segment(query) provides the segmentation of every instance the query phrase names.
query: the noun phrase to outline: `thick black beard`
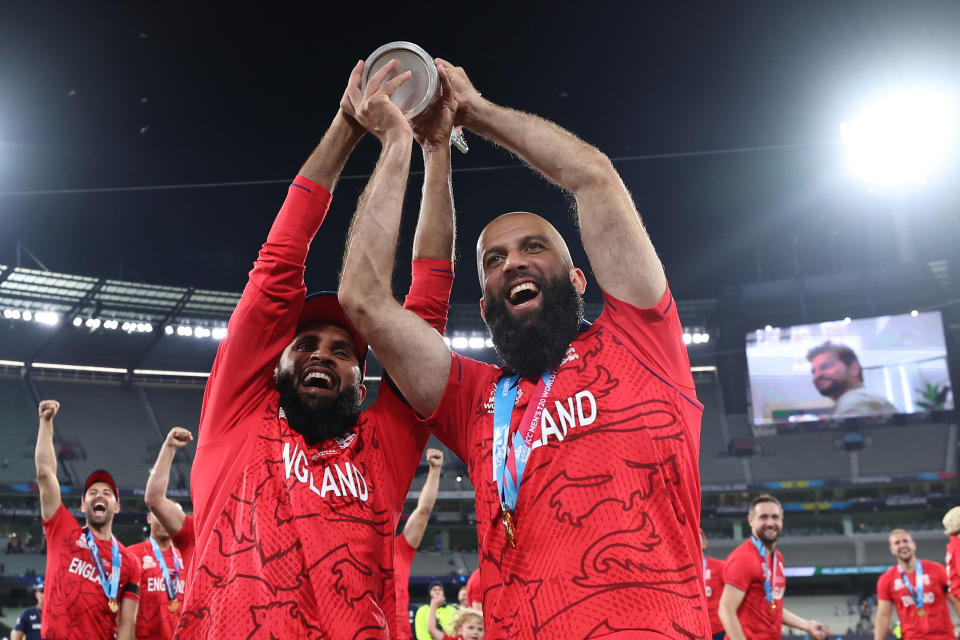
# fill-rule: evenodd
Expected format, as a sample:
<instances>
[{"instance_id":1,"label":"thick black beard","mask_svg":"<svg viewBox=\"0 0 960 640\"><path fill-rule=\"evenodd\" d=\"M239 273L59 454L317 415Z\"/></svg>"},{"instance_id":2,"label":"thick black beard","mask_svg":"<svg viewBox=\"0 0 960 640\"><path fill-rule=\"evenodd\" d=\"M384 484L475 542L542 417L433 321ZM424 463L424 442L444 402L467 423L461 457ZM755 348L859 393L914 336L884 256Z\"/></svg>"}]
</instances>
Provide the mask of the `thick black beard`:
<instances>
[{"instance_id":1,"label":"thick black beard","mask_svg":"<svg viewBox=\"0 0 960 640\"><path fill-rule=\"evenodd\" d=\"M522 376L530 378L538 378L550 367L559 364L565 355L570 344L577 337L584 315L584 303L568 277L562 276L542 283L540 294L543 298L541 310L538 316L532 320L520 321L507 310L507 303L503 295L496 299L486 294L484 299L485 319L497 352L507 367Z\"/></svg>"},{"instance_id":2,"label":"thick black beard","mask_svg":"<svg viewBox=\"0 0 960 640\"><path fill-rule=\"evenodd\" d=\"M280 394L280 405L283 409L289 426L303 436L308 445L312 445L345 436L357 423L361 411L360 388L360 380L355 386L348 388L339 394L334 402L324 407L313 408L306 405L298 393L291 373L279 375L277 382L277 387Z\"/></svg>"}]
</instances>

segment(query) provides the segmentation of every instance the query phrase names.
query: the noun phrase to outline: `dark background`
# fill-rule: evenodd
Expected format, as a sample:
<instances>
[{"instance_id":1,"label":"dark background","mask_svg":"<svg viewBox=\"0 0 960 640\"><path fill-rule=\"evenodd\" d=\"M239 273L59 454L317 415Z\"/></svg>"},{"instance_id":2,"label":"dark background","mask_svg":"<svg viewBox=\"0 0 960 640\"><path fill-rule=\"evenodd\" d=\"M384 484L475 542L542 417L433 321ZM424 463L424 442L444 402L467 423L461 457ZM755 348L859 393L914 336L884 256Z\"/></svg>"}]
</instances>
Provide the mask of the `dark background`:
<instances>
[{"instance_id":1,"label":"dark background","mask_svg":"<svg viewBox=\"0 0 960 640\"><path fill-rule=\"evenodd\" d=\"M901 206L910 218L918 262L950 257L960 237L957 156L923 188L896 199L870 193L846 172L838 125L884 90L927 83L956 91L960 72L960 4L953 2L815 2L630 3L471 3L237 4L0 2L0 204L0 263L16 264L18 241L53 271L238 291L291 178L330 122L352 64L389 40L409 40L464 67L487 98L553 119L614 157L663 259L678 299L717 297L724 286L802 274L830 273L896 260L892 211ZM461 254L455 300L472 302L479 297L471 254L477 234L485 221L504 211L526 209L545 214L573 239L563 194L526 170L516 160L468 133L472 151L454 157ZM306 281L312 289L335 287L347 221L379 151L375 139L364 139L346 169L327 222L313 245ZM207 188L10 195L23 192L278 179L274 184ZM421 179L415 175L409 185L406 218L413 220ZM570 241L578 262L585 262L576 241ZM409 228L399 258L409 253Z\"/></svg>"}]
</instances>

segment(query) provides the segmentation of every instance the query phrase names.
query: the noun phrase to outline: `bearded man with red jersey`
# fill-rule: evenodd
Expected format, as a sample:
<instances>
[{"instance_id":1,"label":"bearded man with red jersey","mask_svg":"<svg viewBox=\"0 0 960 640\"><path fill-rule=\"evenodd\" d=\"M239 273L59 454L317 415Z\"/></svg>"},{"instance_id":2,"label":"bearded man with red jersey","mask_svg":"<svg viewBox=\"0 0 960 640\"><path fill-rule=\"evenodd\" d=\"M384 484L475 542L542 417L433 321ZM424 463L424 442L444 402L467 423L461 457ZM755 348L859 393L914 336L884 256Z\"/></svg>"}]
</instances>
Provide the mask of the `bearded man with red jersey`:
<instances>
[{"instance_id":1,"label":"bearded man with red jersey","mask_svg":"<svg viewBox=\"0 0 960 640\"><path fill-rule=\"evenodd\" d=\"M783 605L786 582L782 555L775 548L783 527L783 509L778 500L771 495L760 495L752 501L748 515L751 537L729 554L724 567L724 586L718 612L728 638L732 640L781 640L783 625L803 630L817 640L823 640L830 632L829 628L815 620L807 620L785 609Z\"/></svg>"},{"instance_id":2,"label":"bearded man with red jersey","mask_svg":"<svg viewBox=\"0 0 960 640\"><path fill-rule=\"evenodd\" d=\"M896 609L904 640L922 639L927 640L955 640L954 629L948 604L960 615L960 601L949 592L945 567L939 563L916 558L916 544L909 533L902 529L896 529L889 534L890 551L898 562L879 577L877 584L878 603L874 635L875 640L883 640L889 632L892 610Z\"/></svg>"},{"instance_id":3,"label":"bearded man with red jersey","mask_svg":"<svg viewBox=\"0 0 960 640\"><path fill-rule=\"evenodd\" d=\"M476 498L485 633L491 638L574 637L620 633L633 637L708 638L709 632L698 535L700 504L698 457L701 412L682 338L682 328L663 269L622 180L606 155L551 122L494 104L476 92L463 69L437 59L439 73L454 87L457 123L512 152L575 198L583 244L604 295L604 312L591 327L583 322L584 273L574 266L565 241L546 219L526 211L502 215L486 226L477 244L477 263L483 294L481 310L505 367L500 368L452 354L434 330L392 300L391 278L409 162L410 126L376 84L350 86L347 95L357 116L383 143L380 160L354 216L339 296L352 320L375 349L410 404L437 427L437 436L467 463Z\"/></svg>"},{"instance_id":4,"label":"bearded man with red jersey","mask_svg":"<svg viewBox=\"0 0 960 640\"><path fill-rule=\"evenodd\" d=\"M323 221L336 179L364 129L341 109L295 180L260 252L218 352L205 393L191 478L197 544L177 638L373 638L387 640L396 624L392 542L402 506L428 435L422 428L414 429L416 416L385 379L374 405L361 413L366 344L345 316L334 294L305 296L304 265L311 241ZM429 235L417 234L414 244L413 280L406 304L443 332L452 280L452 203L448 186L449 150L427 163L421 217L431 221ZM425 137L450 136L451 124L437 119L436 109L417 125ZM370 80L378 83L396 66L390 63ZM353 69L350 82L360 82L362 62Z\"/></svg>"},{"instance_id":5,"label":"bearded man with red jersey","mask_svg":"<svg viewBox=\"0 0 960 640\"><path fill-rule=\"evenodd\" d=\"M186 514L180 504L166 496L172 462L177 452L194 440L189 430L179 427L173 427L167 435L153 467L150 472L145 489L144 500L150 512L162 529L167 532L173 545L182 557L184 572L191 565L195 542L194 517ZM186 579L186 573L182 573L181 579Z\"/></svg>"},{"instance_id":6,"label":"bearded man with red jersey","mask_svg":"<svg viewBox=\"0 0 960 640\"><path fill-rule=\"evenodd\" d=\"M86 479L81 505L86 524L83 528L62 503L53 438L53 420L61 406L56 400L43 400L39 406L39 429L35 455L41 514L47 545L45 578L46 594L42 614L42 637L51 640L133 640L139 599L140 564L136 556L118 542L112 531L113 517L120 511L119 494L112 476L105 470L96 470Z\"/></svg>"}]
</instances>

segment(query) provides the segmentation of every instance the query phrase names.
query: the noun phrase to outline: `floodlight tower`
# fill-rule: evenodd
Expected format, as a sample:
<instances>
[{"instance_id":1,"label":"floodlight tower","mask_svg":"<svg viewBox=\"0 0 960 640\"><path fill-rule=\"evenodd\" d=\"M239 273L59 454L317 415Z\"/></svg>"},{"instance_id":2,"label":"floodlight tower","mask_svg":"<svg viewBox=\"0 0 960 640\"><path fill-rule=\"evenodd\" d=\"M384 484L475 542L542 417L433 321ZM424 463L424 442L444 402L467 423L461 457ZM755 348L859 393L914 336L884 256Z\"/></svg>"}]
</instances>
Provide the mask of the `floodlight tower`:
<instances>
[{"instance_id":1,"label":"floodlight tower","mask_svg":"<svg viewBox=\"0 0 960 640\"><path fill-rule=\"evenodd\" d=\"M849 166L853 173L867 184L870 191L894 196L894 216L900 261L906 263L914 260L914 250L903 199L908 192L926 183L940 167L952 150L957 127L957 104L951 95L926 89L898 92L875 102L851 120L840 125L841 137L846 147Z\"/></svg>"}]
</instances>

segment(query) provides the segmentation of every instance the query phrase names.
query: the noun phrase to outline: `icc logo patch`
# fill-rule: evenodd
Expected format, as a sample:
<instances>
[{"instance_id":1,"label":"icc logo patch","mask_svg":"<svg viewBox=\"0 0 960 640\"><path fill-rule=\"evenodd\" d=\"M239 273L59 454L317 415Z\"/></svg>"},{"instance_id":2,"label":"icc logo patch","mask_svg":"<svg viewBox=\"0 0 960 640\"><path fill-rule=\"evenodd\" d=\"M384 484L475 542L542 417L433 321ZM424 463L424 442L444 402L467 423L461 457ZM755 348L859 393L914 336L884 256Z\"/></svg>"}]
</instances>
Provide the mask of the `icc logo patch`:
<instances>
[{"instance_id":1,"label":"icc logo patch","mask_svg":"<svg viewBox=\"0 0 960 640\"><path fill-rule=\"evenodd\" d=\"M146 555L142 557L142 568L145 569L155 568L157 565L157 561L152 557L154 556Z\"/></svg>"},{"instance_id":2,"label":"icc logo patch","mask_svg":"<svg viewBox=\"0 0 960 640\"><path fill-rule=\"evenodd\" d=\"M87 549L87 542L85 537L82 533L81 536L76 540L76 544L79 548L83 549Z\"/></svg>"}]
</instances>

